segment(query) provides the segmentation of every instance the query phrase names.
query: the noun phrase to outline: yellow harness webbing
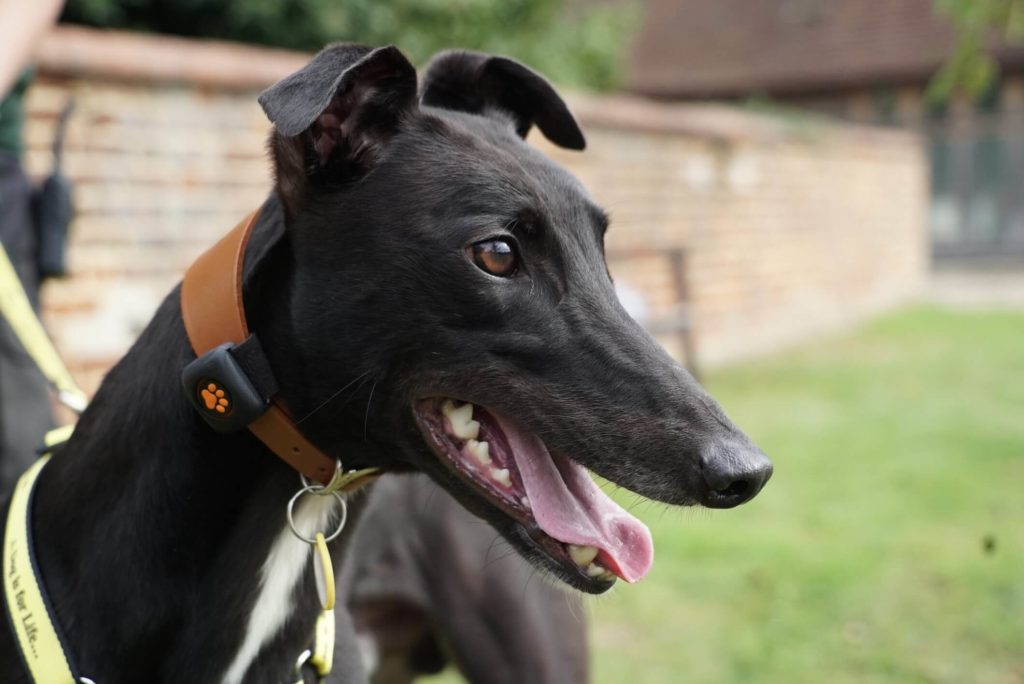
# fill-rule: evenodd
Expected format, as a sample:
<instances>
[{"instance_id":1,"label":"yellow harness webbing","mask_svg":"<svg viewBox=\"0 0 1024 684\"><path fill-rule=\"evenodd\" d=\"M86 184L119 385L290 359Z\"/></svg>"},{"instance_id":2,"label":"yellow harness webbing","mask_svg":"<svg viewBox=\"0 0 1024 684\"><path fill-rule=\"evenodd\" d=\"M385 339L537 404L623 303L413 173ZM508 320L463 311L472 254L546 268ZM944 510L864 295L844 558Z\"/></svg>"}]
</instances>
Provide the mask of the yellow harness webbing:
<instances>
[{"instance_id":1,"label":"yellow harness webbing","mask_svg":"<svg viewBox=\"0 0 1024 684\"><path fill-rule=\"evenodd\" d=\"M30 524L32 493L39 474L49 458L48 452L21 476L13 492L7 516L3 545L3 569L4 595L9 621L17 639L22 658L35 684L75 684L92 681L74 676L75 669L53 615L35 563ZM5 250L0 245L0 317L6 319L23 347L56 391L61 402L78 413L83 411L88 401L85 393L78 387L36 315ZM324 610L317 620L314 644L308 661L321 680L330 673L333 663L335 622L333 610ZM375 479L380 469L369 468L350 472L337 471L324 492L355 491ZM45 438L45 447L50 450L68 439L74 427L70 425L50 431Z\"/></svg>"},{"instance_id":2,"label":"yellow harness webbing","mask_svg":"<svg viewBox=\"0 0 1024 684\"><path fill-rule=\"evenodd\" d=\"M46 333L35 313L12 264L5 250L0 245L0 314L6 319L24 348L49 382L55 389L61 402L76 412L81 412L87 404L87 398L84 392L78 387Z\"/></svg>"},{"instance_id":3,"label":"yellow harness webbing","mask_svg":"<svg viewBox=\"0 0 1024 684\"><path fill-rule=\"evenodd\" d=\"M17 640L24 664L35 684L77 684L73 666L55 622L36 567L31 530L31 505L34 486L39 474L49 458L48 454L38 460L20 477L12 493L5 525L3 547L3 587L8 620ZM35 313L6 251L0 245L0 314L8 323L21 344L47 380L57 392L59 400L74 411L81 412L87 404L87 397L75 382ZM48 450L67 440L74 426L66 426L52 431L45 436L45 445Z\"/></svg>"},{"instance_id":4,"label":"yellow harness webbing","mask_svg":"<svg viewBox=\"0 0 1024 684\"><path fill-rule=\"evenodd\" d=\"M333 668L333 662L335 642L336 619L333 610L323 610L316 621L314 645L310 659L310 663L315 669L320 678L328 677Z\"/></svg>"},{"instance_id":5,"label":"yellow harness webbing","mask_svg":"<svg viewBox=\"0 0 1024 684\"><path fill-rule=\"evenodd\" d=\"M20 651L30 674L35 684L75 684L78 680L73 673L73 667L55 623L35 565L30 526L30 515L33 489L39 474L49 458L48 454L41 458L20 477L13 492L7 517L3 546L3 571L4 593L9 620L18 641Z\"/></svg>"}]
</instances>

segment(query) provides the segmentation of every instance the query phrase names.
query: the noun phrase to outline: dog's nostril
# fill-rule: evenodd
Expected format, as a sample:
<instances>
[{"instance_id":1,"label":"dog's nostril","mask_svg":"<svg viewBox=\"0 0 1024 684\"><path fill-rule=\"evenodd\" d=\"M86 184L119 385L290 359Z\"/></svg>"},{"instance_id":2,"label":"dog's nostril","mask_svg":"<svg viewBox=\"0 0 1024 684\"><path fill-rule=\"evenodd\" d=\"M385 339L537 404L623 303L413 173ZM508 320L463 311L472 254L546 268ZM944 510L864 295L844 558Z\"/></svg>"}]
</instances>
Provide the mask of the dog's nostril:
<instances>
[{"instance_id":1,"label":"dog's nostril","mask_svg":"<svg viewBox=\"0 0 1024 684\"><path fill-rule=\"evenodd\" d=\"M707 451L702 458L702 473L707 489L702 501L705 506L716 508L730 508L744 503L755 497L772 474L772 465L765 455L754 446L740 443L724 442L716 445Z\"/></svg>"},{"instance_id":2,"label":"dog's nostril","mask_svg":"<svg viewBox=\"0 0 1024 684\"><path fill-rule=\"evenodd\" d=\"M709 490L702 503L707 507L718 508L729 508L737 506L750 500L758 493L766 478L752 476L733 480L723 487L720 482L707 481Z\"/></svg>"},{"instance_id":3,"label":"dog's nostril","mask_svg":"<svg viewBox=\"0 0 1024 684\"><path fill-rule=\"evenodd\" d=\"M717 490L715 491L720 495L732 498L733 497L739 498L744 496L750 488L750 483L747 481L739 480L733 482L723 489Z\"/></svg>"}]
</instances>

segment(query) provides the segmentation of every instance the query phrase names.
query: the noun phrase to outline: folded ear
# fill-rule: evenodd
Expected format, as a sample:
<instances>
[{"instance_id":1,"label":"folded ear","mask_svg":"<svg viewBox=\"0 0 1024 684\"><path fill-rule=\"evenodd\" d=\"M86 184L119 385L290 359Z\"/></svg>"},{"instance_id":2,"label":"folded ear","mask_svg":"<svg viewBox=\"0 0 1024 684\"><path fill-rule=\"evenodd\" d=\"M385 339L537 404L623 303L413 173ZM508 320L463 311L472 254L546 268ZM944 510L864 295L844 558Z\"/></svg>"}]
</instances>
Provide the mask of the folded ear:
<instances>
[{"instance_id":1,"label":"folded ear","mask_svg":"<svg viewBox=\"0 0 1024 684\"><path fill-rule=\"evenodd\" d=\"M518 135L525 137L534 123L550 141L562 147L579 150L585 148L585 139L578 125L562 99L550 84L540 75L518 62L507 58L468 51L445 51L435 56L427 66L421 87L420 103L430 106L485 115L488 110L499 109L513 116Z\"/></svg>"},{"instance_id":2,"label":"folded ear","mask_svg":"<svg viewBox=\"0 0 1024 684\"><path fill-rule=\"evenodd\" d=\"M336 44L323 49L306 66L272 86L259 96L259 102L274 126L271 143L275 161L279 192L289 209L294 210L311 184L340 182L366 172L373 166L385 144L398 130L402 117L416 106L416 71L399 50L392 46L374 49L355 44Z\"/></svg>"}]
</instances>

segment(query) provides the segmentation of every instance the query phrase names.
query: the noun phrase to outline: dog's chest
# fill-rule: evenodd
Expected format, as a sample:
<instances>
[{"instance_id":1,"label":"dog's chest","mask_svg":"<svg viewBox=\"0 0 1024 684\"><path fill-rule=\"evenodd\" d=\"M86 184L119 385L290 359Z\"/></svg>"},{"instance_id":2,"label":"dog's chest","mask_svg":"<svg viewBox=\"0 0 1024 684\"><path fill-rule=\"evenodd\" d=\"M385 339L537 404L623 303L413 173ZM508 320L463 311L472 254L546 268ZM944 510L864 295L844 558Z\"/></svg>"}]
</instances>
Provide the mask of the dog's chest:
<instances>
[{"instance_id":1,"label":"dog's chest","mask_svg":"<svg viewBox=\"0 0 1024 684\"><path fill-rule=\"evenodd\" d=\"M274 539L260 573L260 580L239 648L222 678L222 684L241 684L247 672L262 650L271 642L288 620L296 605L295 595L301 579L305 574L312 553L310 544L297 538L286 523ZM293 518L297 529L307 537L313 537L317 531L327 531L340 511L334 496L308 496L301 499L296 506Z\"/></svg>"}]
</instances>

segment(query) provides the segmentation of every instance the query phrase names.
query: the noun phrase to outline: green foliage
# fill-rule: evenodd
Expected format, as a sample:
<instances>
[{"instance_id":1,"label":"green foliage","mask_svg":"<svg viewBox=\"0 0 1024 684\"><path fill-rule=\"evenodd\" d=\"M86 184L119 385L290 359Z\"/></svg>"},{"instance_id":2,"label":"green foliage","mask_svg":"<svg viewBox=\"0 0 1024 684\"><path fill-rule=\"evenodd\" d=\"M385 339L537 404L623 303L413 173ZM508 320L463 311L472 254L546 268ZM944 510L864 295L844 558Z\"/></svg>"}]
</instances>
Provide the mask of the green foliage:
<instances>
[{"instance_id":1,"label":"green foliage","mask_svg":"<svg viewBox=\"0 0 1024 684\"><path fill-rule=\"evenodd\" d=\"M352 41L375 45L395 43L415 62L422 64L436 51L449 47L461 47L503 54L520 59L564 85L602 89L614 87L618 81L622 52L640 15L634 2L601 3L567 2L563 0L231 0L176 0L172 3L155 0L70 0L62 19L68 22L243 41L313 52L332 41Z\"/></svg>"},{"instance_id":2,"label":"green foliage","mask_svg":"<svg viewBox=\"0 0 1024 684\"><path fill-rule=\"evenodd\" d=\"M998 76L999 71L998 64L985 49L986 39L996 35L1006 41L1024 41L1024 0L935 0L937 9L951 18L958 31L958 40L953 56L932 79L927 94L930 103L941 104L959 90L974 98L982 96Z\"/></svg>"}]
</instances>

